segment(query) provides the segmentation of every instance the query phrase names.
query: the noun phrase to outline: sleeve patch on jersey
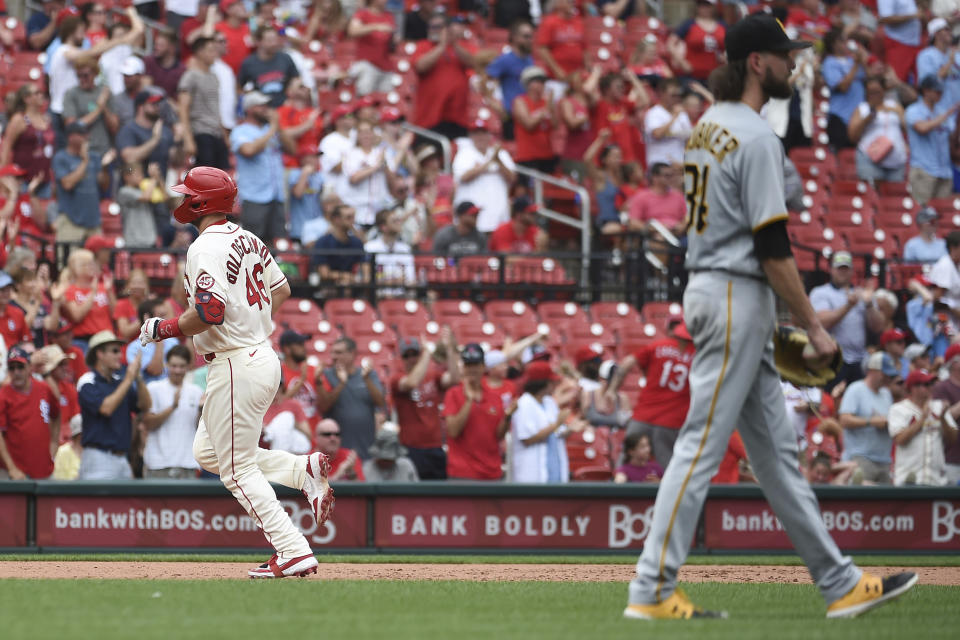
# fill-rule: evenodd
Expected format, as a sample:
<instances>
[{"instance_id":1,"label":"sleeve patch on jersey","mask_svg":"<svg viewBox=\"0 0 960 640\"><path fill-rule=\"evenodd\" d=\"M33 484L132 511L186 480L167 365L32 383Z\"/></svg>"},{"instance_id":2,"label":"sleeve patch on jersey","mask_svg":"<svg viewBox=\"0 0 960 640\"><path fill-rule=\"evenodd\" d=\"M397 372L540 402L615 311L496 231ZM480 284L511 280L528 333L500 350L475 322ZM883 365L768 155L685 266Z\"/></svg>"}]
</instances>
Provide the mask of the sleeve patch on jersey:
<instances>
[{"instance_id":1,"label":"sleeve patch on jersey","mask_svg":"<svg viewBox=\"0 0 960 640\"><path fill-rule=\"evenodd\" d=\"M224 321L225 305L221 299L208 291L198 291L196 295L196 301L195 308L201 320L207 324L212 325L221 325Z\"/></svg>"},{"instance_id":2,"label":"sleeve patch on jersey","mask_svg":"<svg viewBox=\"0 0 960 640\"><path fill-rule=\"evenodd\" d=\"M205 272L198 276L196 285L198 290L209 290L214 286L215 282L212 276Z\"/></svg>"}]
</instances>

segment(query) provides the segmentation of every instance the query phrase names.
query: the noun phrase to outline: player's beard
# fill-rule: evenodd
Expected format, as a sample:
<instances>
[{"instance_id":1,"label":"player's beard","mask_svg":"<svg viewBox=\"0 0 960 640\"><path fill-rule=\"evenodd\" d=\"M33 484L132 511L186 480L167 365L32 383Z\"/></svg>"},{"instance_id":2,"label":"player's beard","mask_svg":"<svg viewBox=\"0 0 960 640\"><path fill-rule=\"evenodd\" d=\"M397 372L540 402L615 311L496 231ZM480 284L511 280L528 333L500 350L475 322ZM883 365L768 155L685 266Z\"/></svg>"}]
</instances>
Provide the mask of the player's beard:
<instances>
[{"instance_id":1,"label":"player's beard","mask_svg":"<svg viewBox=\"0 0 960 640\"><path fill-rule=\"evenodd\" d=\"M305 361L307 358L306 353L296 352L291 352L290 355L291 359L298 365Z\"/></svg>"},{"instance_id":2,"label":"player's beard","mask_svg":"<svg viewBox=\"0 0 960 640\"><path fill-rule=\"evenodd\" d=\"M793 93L793 89L789 82L789 78L784 80L780 80L773 75L772 70L768 67L762 81L761 87L765 95L769 98L788 99L792 97Z\"/></svg>"}]
</instances>

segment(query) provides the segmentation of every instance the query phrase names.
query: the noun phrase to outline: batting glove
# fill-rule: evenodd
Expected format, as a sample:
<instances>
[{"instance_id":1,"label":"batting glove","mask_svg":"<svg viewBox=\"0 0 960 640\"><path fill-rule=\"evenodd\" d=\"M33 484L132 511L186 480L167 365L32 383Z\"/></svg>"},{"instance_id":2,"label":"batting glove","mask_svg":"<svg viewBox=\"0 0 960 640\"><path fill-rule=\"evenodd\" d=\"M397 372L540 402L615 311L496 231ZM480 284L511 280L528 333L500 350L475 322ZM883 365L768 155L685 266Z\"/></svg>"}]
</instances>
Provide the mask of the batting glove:
<instances>
[{"instance_id":1,"label":"batting glove","mask_svg":"<svg viewBox=\"0 0 960 640\"><path fill-rule=\"evenodd\" d=\"M162 339L159 335L159 326L163 319L158 317L148 318L143 324L140 333L140 342L142 346L146 346L149 343L158 341Z\"/></svg>"}]
</instances>

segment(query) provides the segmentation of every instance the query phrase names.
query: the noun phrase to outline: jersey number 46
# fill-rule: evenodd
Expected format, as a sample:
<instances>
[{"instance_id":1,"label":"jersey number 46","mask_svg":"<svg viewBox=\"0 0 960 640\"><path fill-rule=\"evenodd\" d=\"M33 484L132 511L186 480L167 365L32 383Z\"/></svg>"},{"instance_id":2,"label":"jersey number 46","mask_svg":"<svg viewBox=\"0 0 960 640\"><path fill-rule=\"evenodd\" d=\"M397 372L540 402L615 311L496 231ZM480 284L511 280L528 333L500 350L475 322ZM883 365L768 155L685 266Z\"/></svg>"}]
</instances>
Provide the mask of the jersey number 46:
<instances>
[{"instance_id":1,"label":"jersey number 46","mask_svg":"<svg viewBox=\"0 0 960 640\"><path fill-rule=\"evenodd\" d=\"M270 298L262 279L263 268L262 264L257 263L251 270L246 271L246 293L248 302L251 307L255 305L262 310L264 304L270 305Z\"/></svg>"}]
</instances>

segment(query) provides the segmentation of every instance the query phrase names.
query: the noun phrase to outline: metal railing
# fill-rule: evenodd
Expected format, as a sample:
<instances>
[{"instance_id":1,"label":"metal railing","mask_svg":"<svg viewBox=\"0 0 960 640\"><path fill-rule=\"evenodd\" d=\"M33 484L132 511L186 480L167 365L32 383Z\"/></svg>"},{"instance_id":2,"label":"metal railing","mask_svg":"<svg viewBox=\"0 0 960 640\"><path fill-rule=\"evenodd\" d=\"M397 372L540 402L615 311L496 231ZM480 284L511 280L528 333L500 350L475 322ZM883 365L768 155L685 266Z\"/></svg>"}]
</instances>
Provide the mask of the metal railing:
<instances>
[{"instance_id":1,"label":"metal railing","mask_svg":"<svg viewBox=\"0 0 960 640\"><path fill-rule=\"evenodd\" d=\"M431 130L423 128L405 121L401 126L405 129L420 136L436 142L441 147L443 167L443 173L451 174L452 158L452 146L448 138Z\"/></svg>"},{"instance_id":2,"label":"metal railing","mask_svg":"<svg viewBox=\"0 0 960 640\"><path fill-rule=\"evenodd\" d=\"M591 249L591 238L592 226L590 193L587 189L566 179L560 178L518 165L514 168L516 173L533 179L534 200L541 215L549 220L578 229L581 234L581 248L582 266L580 276L581 286L586 286L589 281L589 256ZM568 215L547 208L543 192L544 183L573 192L577 198L580 209L580 220L575 219Z\"/></svg>"}]
</instances>

